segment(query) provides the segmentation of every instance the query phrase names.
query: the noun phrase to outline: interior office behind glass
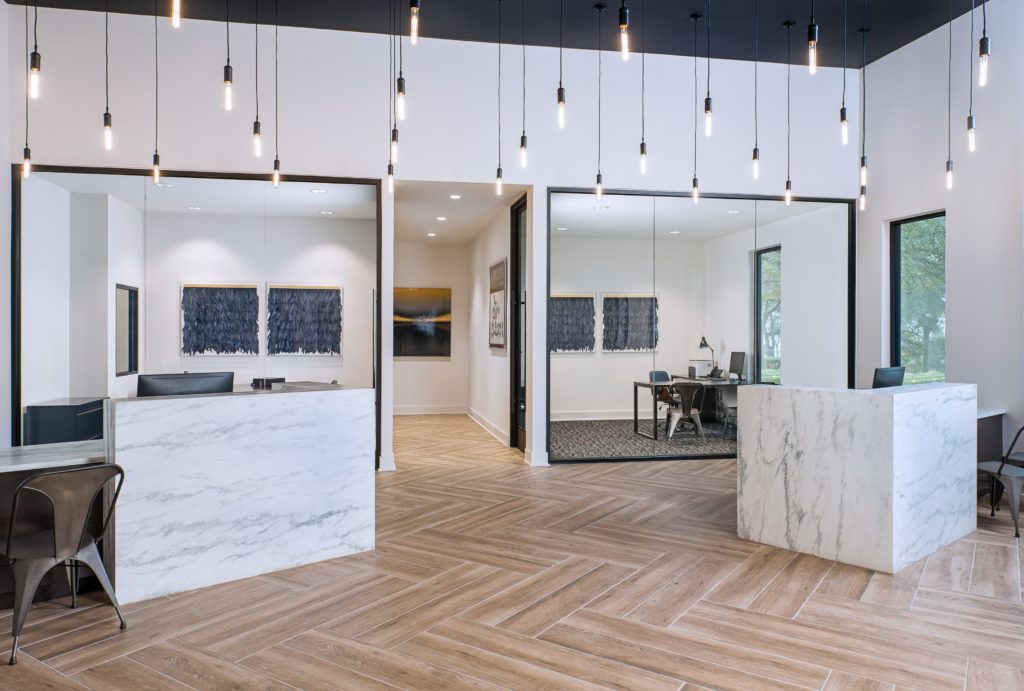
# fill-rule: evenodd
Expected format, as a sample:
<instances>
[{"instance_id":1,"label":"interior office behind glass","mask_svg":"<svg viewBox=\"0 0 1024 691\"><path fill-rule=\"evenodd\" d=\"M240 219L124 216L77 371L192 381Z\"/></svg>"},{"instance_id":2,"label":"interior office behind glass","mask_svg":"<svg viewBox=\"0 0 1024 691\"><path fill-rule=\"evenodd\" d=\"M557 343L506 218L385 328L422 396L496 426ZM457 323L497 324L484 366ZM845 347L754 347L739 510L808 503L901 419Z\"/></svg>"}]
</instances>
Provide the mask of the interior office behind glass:
<instances>
[{"instance_id":1,"label":"interior office behind glass","mask_svg":"<svg viewBox=\"0 0 1024 691\"><path fill-rule=\"evenodd\" d=\"M552 460L646 458L733 457L736 451L735 424L737 387L753 382L844 388L848 383L849 314L848 291L849 205L845 203L771 201L704 197L695 205L690 197L606 193L602 199L578 191L551 193L550 297L549 301L550 455ZM666 383L651 382L651 377L668 379Z\"/></svg>"},{"instance_id":2,"label":"interior office behind glass","mask_svg":"<svg viewBox=\"0 0 1024 691\"><path fill-rule=\"evenodd\" d=\"M178 373L233 372L235 389L247 389L254 378L274 377L294 381L334 382L365 387L372 386L377 258L376 189L374 185L289 182L276 190L267 181L164 176L158 186L145 176L38 171L21 182L21 364L20 405L26 443L66 441L101 435L102 398L136 396L139 375ZM268 295L272 288L329 290L338 294L336 347L290 353L269 348ZM247 293L251 312L225 342L187 348L184 304L186 292L196 286ZM61 414L70 419L94 421L87 429L56 429L50 419ZM299 320L315 321L316 315L302 313ZM47 424L29 425L32 415Z\"/></svg>"}]
</instances>

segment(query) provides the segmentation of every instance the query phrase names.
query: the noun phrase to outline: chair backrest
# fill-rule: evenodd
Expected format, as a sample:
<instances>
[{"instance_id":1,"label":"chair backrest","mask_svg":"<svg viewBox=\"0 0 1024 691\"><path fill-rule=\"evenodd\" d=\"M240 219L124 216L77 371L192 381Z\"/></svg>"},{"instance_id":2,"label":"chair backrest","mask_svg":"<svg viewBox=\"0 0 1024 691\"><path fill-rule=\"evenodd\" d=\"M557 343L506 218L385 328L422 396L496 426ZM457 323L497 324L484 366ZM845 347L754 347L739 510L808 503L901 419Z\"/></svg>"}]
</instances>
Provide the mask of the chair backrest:
<instances>
[{"instance_id":1,"label":"chair backrest","mask_svg":"<svg viewBox=\"0 0 1024 691\"><path fill-rule=\"evenodd\" d=\"M886 388L899 386L903 386L905 371L906 367L888 367L886 368L876 368L874 372L872 388Z\"/></svg>"},{"instance_id":2,"label":"chair backrest","mask_svg":"<svg viewBox=\"0 0 1024 691\"><path fill-rule=\"evenodd\" d=\"M732 386L721 387L721 396L723 405L727 407L734 407L738 405L738 393L736 388Z\"/></svg>"},{"instance_id":3,"label":"chair backrest","mask_svg":"<svg viewBox=\"0 0 1024 691\"><path fill-rule=\"evenodd\" d=\"M653 383L656 382L666 382L671 381L671 377L667 371L649 371L649 381Z\"/></svg>"},{"instance_id":4,"label":"chair backrest","mask_svg":"<svg viewBox=\"0 0 1024 691\"><path fill-rule=\"evenodd\" d=\"M11 526L8 533L6 555L12 555L13 527L16 522L19 502L23 493L31 492L39 494L48 501L51 509L54 529L53 557L59 561L67 560L79 551L88 536L98 540L105 533L124 478L124 471L119 465L103 463L89 466L45 471L35 474L24 480L16 489L11 514ZM101 530L89 536L89 521L92 508L97 497L107 482L117 477L116 488L109 506L103 517Z\"/></svg>"},{"instance_id":5,"label":"chair backrest","mask_svg":"<svg viewBox=\"0 0 1024 691\"><path fill-rule=\"evenodd\" d=\"M673 388L680 400L684 412L688 414L690 411L695 409L699 411L702 409L704 394L704 387L696 384L681 382L675 384Z\"/></svg>"}]
</instances>

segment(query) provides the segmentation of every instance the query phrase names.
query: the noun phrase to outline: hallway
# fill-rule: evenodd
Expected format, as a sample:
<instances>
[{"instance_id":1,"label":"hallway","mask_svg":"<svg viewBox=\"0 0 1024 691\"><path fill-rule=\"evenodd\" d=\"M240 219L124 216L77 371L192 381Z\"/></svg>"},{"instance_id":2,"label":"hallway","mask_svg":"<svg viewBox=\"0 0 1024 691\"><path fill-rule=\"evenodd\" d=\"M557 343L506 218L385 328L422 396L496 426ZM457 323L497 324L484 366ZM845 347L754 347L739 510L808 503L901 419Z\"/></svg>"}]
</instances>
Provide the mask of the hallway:
<instances>
[{"instance_id":1,"label":"hallway","mask_svg":"<svg viewBox=\"0 0 1024 691\"><path fill-rule=\"evenodd\" d=\"M105 688L595 688L718 688L891 689L895 686L937 689L1024 689L1024 607L1021 603L1021 555L1005 510L993 520L981 511L978 532L893 577L736 539L734 461L613 463L530 468L465 416L396 418L397 472L377 476L377 550L127 607L129 629L120 632L111 608L89 601L74 612L63 601L36 605L23 634L23 653L16 668L0 668L0 688ZM10 612L2 613L0 626L9 626Z\"/></svg>"}]
</instances>

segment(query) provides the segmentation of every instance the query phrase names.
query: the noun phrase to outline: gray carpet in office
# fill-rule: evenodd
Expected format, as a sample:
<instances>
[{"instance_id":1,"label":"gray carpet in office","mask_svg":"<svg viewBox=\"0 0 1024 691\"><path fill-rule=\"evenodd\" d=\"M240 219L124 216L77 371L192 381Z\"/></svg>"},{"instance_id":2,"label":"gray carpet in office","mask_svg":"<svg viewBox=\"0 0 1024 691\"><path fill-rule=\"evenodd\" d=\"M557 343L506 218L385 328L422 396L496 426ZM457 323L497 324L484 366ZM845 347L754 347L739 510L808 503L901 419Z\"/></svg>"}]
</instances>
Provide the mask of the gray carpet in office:
<instances>
[{"instance_id":1,"label":"gray carpet in office","mask_svg":"<svg viewBox=\"0 0 1024 691\"><path fill-rule=\"evenodd\" d=\"M549 456L552 461L586 459L605 460L617 458L656 457L674 457L687 456L696 458L736 453L735 429L730 425L727 436L723 437L721 423L704 423L705 438L701 439L695 435L692 427L680 426L671 440L664 438L664 421L662 421L657 441L634 433L632 419L624 420L595 420L551 421ZM651 427L651 420L640 420L641 429L649 434Z\"/></svg>"}]
</instances>

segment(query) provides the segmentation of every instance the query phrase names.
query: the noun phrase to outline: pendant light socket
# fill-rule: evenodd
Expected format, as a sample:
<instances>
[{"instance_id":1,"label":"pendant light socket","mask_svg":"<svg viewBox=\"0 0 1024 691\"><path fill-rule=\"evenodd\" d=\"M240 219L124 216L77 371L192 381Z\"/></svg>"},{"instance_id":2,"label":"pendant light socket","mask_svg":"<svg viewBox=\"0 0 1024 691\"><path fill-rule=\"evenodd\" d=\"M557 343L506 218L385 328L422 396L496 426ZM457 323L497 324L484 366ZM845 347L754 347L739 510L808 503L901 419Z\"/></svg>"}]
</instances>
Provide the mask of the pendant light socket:
<instances>
[{"instance_id":1,"label":"pendant light socket","mask_svg":"<svg viewBox=\"0 0 1024 691\"><path fill-rule=\"evenodd\" d=\"M863 211L866 210L867 194L867 188L863 184L860 188L859 201L859 210Z\"/></svg>"},{"instance_id":2,"label":"pendant light socket","mask_svg":"<svg viewBox=\"0 0 1024 691\"><path fill-rule=\"evenodd\" d=\"M503 169L499 166L496 172L496 194L501 197L503 190Z\"/></svg>"},{"instance_id":3,"label":"pendant light socket","mask_svg":"<svg viewBox=\"0 0 1024 691\"><path fill-rule=\"evenodd\" d=\"M695 176L692 180L692 199L694 204L697 204L699 201L699 185L698 178Z\"/></svg>"},{"instance_id":4,"label":"pendant light socket","mask_svg":"<svg viewBox=\"0 0 1024 691\"><path fill-rule=\"evenodd\" d=\"M401 76L396 79L396 93L400 96L405 96L406 92L406 81L404 77Z\"/></svg>"},{"instance_id":5,"label":"pendant light socket","mask_svg":"<svg viewBox=\"0 0 1024 691\"><path fill-rule=\"evenodd\" d=\"M840 120L841 124L848 122L848 111L845 106L840 108Z\"/></svg>"},{"instance_id":6,"label":"pendant light socket","mask_svg":"<svg viewBox=\"0 0 1024 691\"><path fill-rule=\"evenodd\" d=\"M619 23L619 27L621 31L626 31L629 27L629 10L627 6L623 3L618 12Z\"/></svg>"},{"instance_id":7,"label":"pendant light socket","mask_svg":"<svg viewBox=\"0 0 1024 691\"><path fill-rule=\"evenodd\" d=\"M253 124L253 137L261 137L261 124L259 120L255 120Z\"/></svg>"},{"instance_id":8,"label":"pendant light socket","mask_svg":"<svg viewBox=\"0 0 1024 691\"><path fill-rule=\"evenodd\" d=\"M41 72L41 55L38 51L33 51L30 55L30 71L37 73Z\"/></svg>"},{"instance_id":9,"label":"pendant light socket","mask_svg":"<svg viewBox=\"0 0 1024 691\"><path fill-rule=\"evenodd\" d=\"M160 156L158 153L154 153L153 156L152 161L154 168L159 168L160 164Z\"/></svg>"},{"instance_id":10,"label":"pendant light socket","mask_svg":"<svg viewBox=\"0 0 1024 691\"><path fill-rule=\"evenodd\" d=\"M816 46L819 39L819 26L813 16L809 25L807 34L808 38L808 46Z\"/></svg>"},{"instance_id":11,"label":"pendant light socket","mask_svg":"<svg viewBox=\"0 0 1024 691\"><path fill-rule=\"evenodd\" d=\"M29 147L25 147L23 151L23 158L22 173L24 178L28 178L31 173L31 151Z\"/></svg>"},{"instance_id":12,"label":"pendant light socket","mask_svg":"<svg viewBox=\"0 0 1024 691\"><path fill-rule=\"evenodd\" d=\"M106 130L112 128L112 115L108 112L104 112L103 117L103 126Z\"/></svg>"},{"instance_id":13,"label":"pendant light socket","mask_svg":"<svg viewBox=\"0 0 1024 691\"><path fill-rule=\"evenodd\" d=\"M984 57L990 57L990 37L984 35L979 41L979 56ZM37 55L34 52L33 55Z\"/></svg>"},{"instance_id":14,"label":"pendant light socket","mask_svg":"<svg viewBox=\"0 0 1024 691\"><path fill-rule=\"evenodd\" d=\"M786 205L789 206L792 201L792 183L790 179L787 179L785 185L785 193L784 197Z\"/></svg>"},{"instance_id":15,"label":"pendant light socket","mask_svg":"<svg viewBox=\"0 0 1024 691\"><path fill-rule=\"evenodd\" d=\"M280 181L280 161L278 157L275 157L274 163L273 165L272 182L274 189L278 188Z\"/></svg>"},{"instance_id":16,"label":"pendant light socket","mask_svg":"<svg viewBox=\"0 0 1024 691\"><path fill-rule=\"evenodd\" d=\"M954 169L954 165L952 159L946 161L946 184L947 190L953 190Z\"/></svg>"},{"instance_id":17,"label":"pendant light socket","mask_svg":"<svg viewBox=\"0 0 1024 691\"><path fill-rule=\"evenodd\" d=\"M225 64L223 72L223 79L225 84L233 84L233 67L229 64Z\"/></svg>"}]
</instances>

